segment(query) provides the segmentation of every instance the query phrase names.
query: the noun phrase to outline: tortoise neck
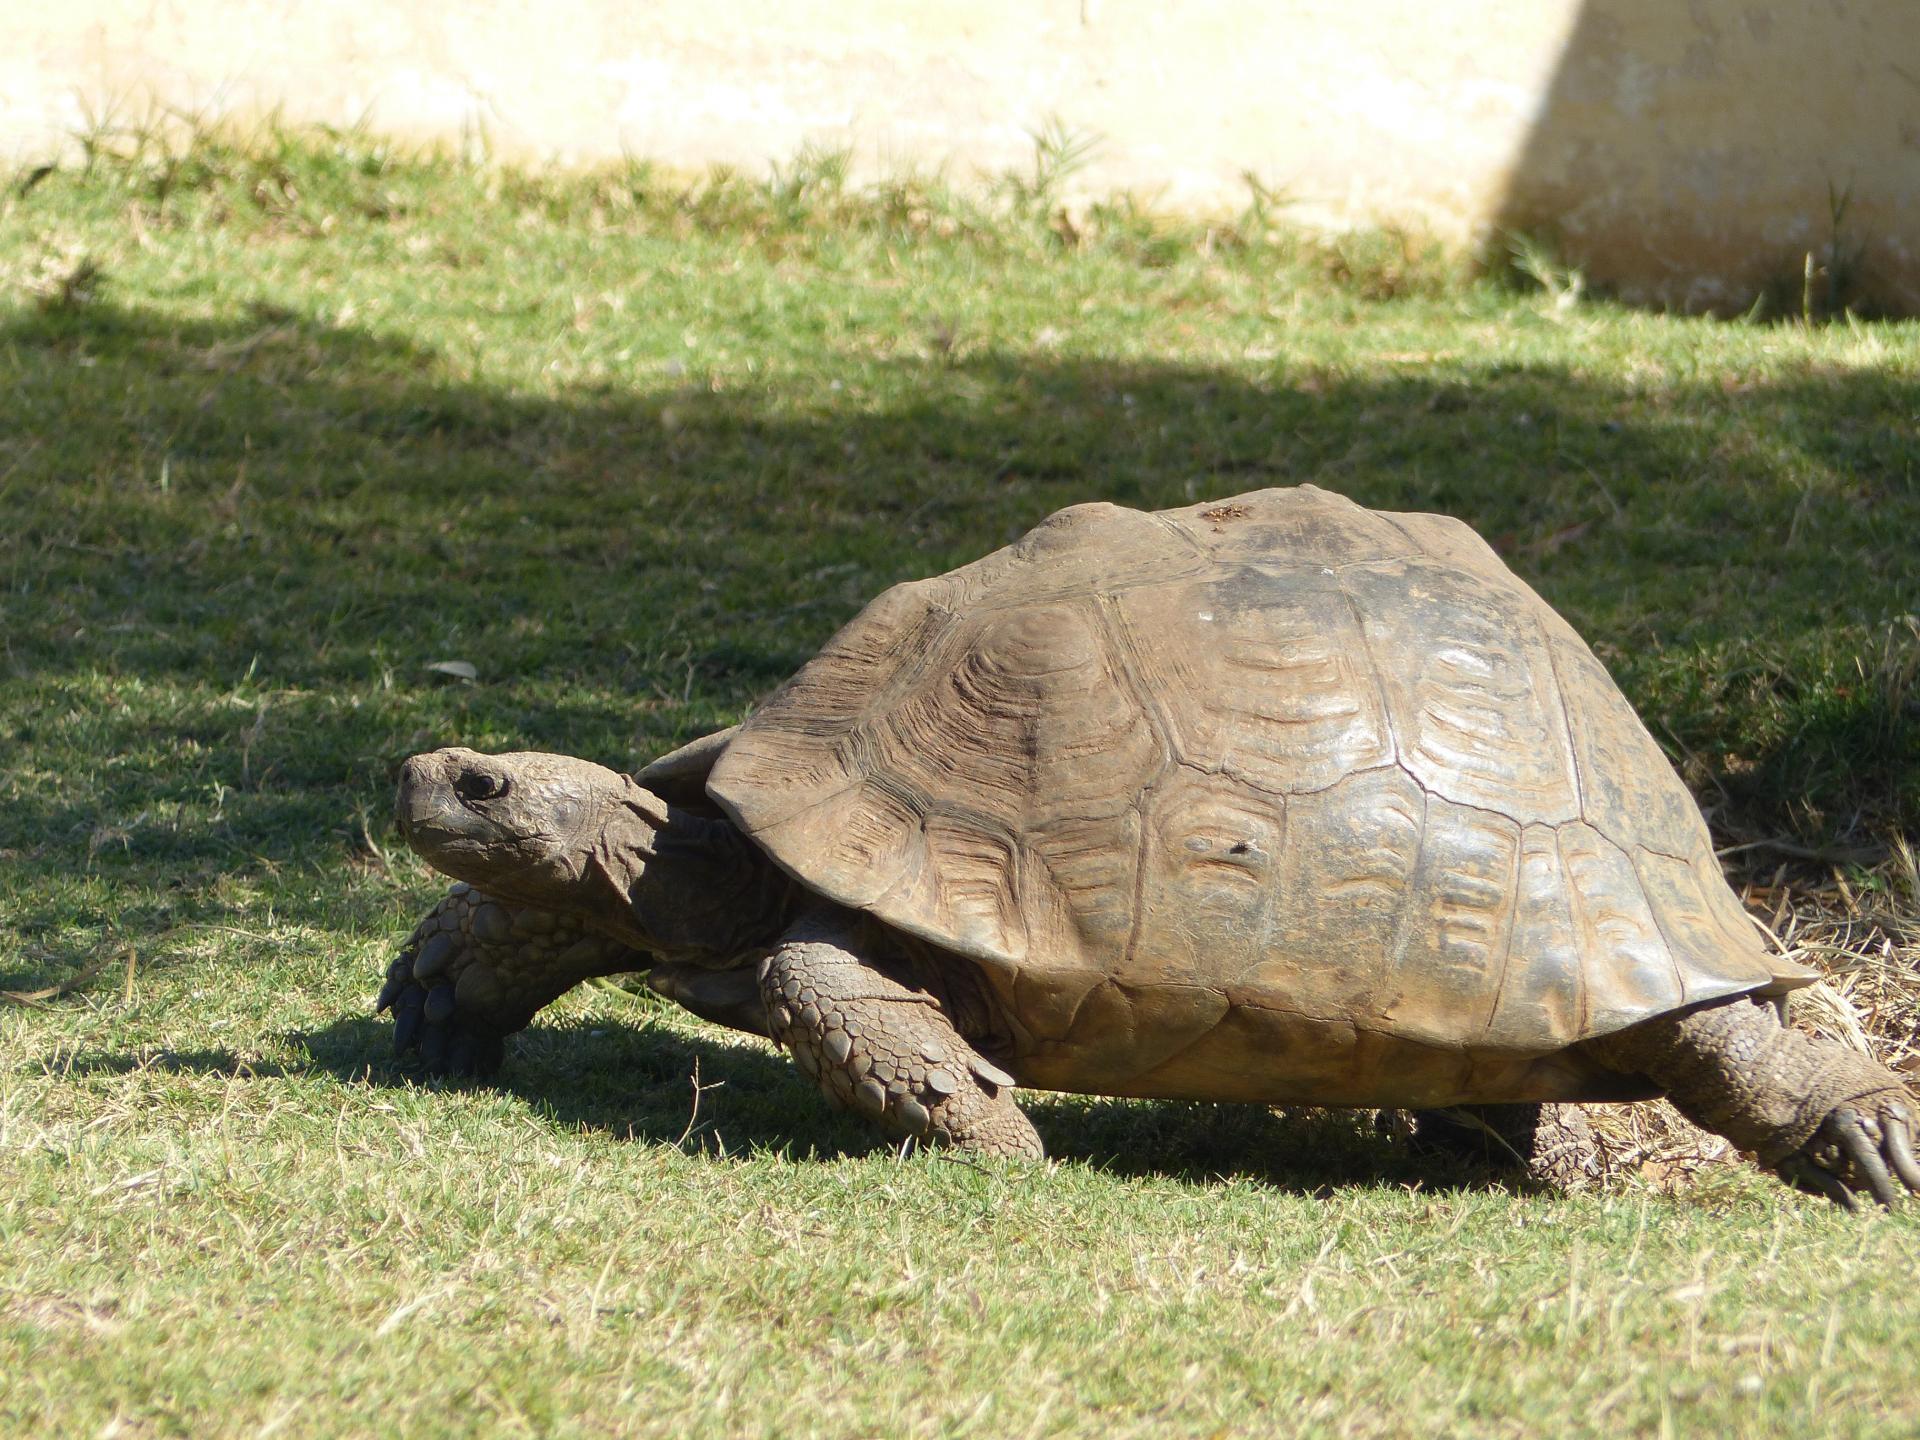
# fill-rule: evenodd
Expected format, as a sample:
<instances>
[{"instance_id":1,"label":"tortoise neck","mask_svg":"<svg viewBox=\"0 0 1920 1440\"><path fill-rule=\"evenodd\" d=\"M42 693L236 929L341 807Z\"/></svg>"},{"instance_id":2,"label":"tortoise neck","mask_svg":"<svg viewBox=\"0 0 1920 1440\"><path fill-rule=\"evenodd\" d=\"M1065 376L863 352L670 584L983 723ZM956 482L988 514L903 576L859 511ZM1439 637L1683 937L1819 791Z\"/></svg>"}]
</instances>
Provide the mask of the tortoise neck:
<instances>
[{"instance_id":1,"label":"tortoise neck","mask_svg":"<svg viewBox=\"0 0 1920 1440\"><path fill-rule=\"evenodd\" d=\"M722 964L752 948L770 943L782 931L792 909L793 883L729 822L684 811L629 778L588 850L584 877L593 896L595 917L622 940L665 959Z\"/></svg>"}]
</instances>

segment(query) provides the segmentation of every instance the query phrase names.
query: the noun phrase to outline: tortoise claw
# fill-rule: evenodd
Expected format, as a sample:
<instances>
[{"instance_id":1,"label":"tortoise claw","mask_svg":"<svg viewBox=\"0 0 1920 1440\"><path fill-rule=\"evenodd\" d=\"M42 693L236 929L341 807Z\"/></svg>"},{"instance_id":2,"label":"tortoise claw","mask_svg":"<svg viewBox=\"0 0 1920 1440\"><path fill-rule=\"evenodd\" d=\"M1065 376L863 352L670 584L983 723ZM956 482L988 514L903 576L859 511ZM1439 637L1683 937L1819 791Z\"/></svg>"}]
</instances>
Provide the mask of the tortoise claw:
<instances>
[{"instance_id":1,"label":"tortoise claw","mask_svg":"<svg viewBox=\"0 0 1920 1440\"><path fill-rule=\"evenodd\" d=\"M442 981L426 991L423 1014L429 1023L436 1026L444 1025L453 1018L456 1008L454 985Z\"/></svg>"},{"instance_id":2,"label":"tortoise claw","mask_svg":"<svg viewBox=\"0 0 1920 1440\"><path fill-rule=\"evenodd\" d=\"M1920 1193L1920 1163L1916 1163L1912 1138L1912 1118L1906 1107L1896 1104L1887 1107L1883 1114L1883 1128L1885 1132L1883 1147L1887 1159L1901 1182L1911 1191Z\"/></svg>"},{"instance_id":3,"label":"tortoise claw","mask_svg":"<svg viewBox=\"0 0 1920 1440\"><path fill-rule=\"evenodd\" d=\"M459 948L453 938L444 931L431 936L422 944L413 958L412 977L423 983L429 983L444 972L457 954Z\"/></svg>"},{"instance_id":4,"label":"tortoise claw","mask_svg":"<svg viewBox=\"0 0 1920 1440\"><path fill-rule=\"evenodd\" d=\"M394 1035L394 1054L403 1055L419 1044L426 993L416 985L410 985L401 992L392 1005L396 1020Z\"/></svg>"},{"instance_id":5,"label":"tortoise claw","mask_svg":"<svg viewBox=\"0 0 1920 1440\"><path fill-rule=\"evenodd\" d=\"M375 1014L382 1013L390 1009L406 988L408 983L407 977L390 974L376 998Z\"/></svg>"},{"instance_id":6,"label":"tortoise claw","mask_svg":"<svg viewBox=\"0 0 1920 1440\"><path fill-rule=\"evenodd\" d=\"M1851 1213L1858 1211L1858 1203L1848 1188L1839 1178L1804 1154L1796 1154L1785 1159L1776 1167L1780 1177L1795 1189L1807 1193L1823 1196Z\"/></svg>"},{"instance_id":7,"label":"tortoise claw","mask_svg":"<svg viewBox=\"0 0 1920 1440\"><path fill-rule=\"evenodd\" d=\"M1873 1123L1849 1108L1841 1108L1826 1123L1844 1156L1879 1205L1890 1209L1900 1197L1883 1159L1876 1138L1869 1134L1867 1126Z\"/></svg>"},{"instance_id":8,"label":"tortoise claw","mask_svg":"<svg viewBox=\"0 0 1920 1440\"><path fill-rule=\"evenodd\" d=\"M389 965L385 973L384 982L376 1000L375 1014L383 1013L391 1008L410 983L412 976L412 967L416 947L411 938Z\"/></svg>"},{"instance_id":9,"label":"tortoise claw","mask_svg":"<svg viewBox=\"0 0 1920 1440\"><path fill-rule=\"evenodd\" d=\"M478 1035L471 1028L454 1033L447 1047L447 1065L450 1072L457 1075L474 1073L479 1043Z\"/></svg>"},{"instance_id":10,"label":"tortoise claw","mask_svg":"<svg viewBox=\"0 0 1920 1440\"><path fill-rule=\"evenodd\" d=\"M1782 1177L1797 1188L1821 1194L1850 1210L1858 1208L1852 1191L1865 1190L1880 1207L1893 1209L1907 1192L1920 1193L1920 1167L1913 1150L1913 1117L1903 1092L1892 1091L1866 1095L1836 1108L1797 1151L1785 1157L1776 1167Z\"/></svg>"}]
</instances>

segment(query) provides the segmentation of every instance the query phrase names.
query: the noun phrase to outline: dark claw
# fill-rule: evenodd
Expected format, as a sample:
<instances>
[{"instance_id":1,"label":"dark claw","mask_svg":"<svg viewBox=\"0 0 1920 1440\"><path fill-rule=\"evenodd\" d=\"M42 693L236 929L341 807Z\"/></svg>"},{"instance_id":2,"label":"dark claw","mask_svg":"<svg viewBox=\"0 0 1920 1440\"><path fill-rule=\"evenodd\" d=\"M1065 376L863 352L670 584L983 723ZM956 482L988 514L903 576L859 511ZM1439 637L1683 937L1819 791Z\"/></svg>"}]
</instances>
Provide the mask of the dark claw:
<instances>
[{"instance_id":1,"label":"dark claw","mask_svg":"<svg viewBox=\"0 0 1920 1440\"><path fill-rule=\"evenodd\" d=\"M403 1054L414 1048L418 1041L426 992L410 984L396 1000L393 1006L396 1022L394 1034L394 1050L396 1054Z\"/></svg>"},{"instance_id":2,"label":"dark claw","mask_svg":"<svg viewBox=\"0 0 1920 1440\"><path fill-rule=\"evenodd\" d=\"M376 1014L386 1011L404 990L411 976L412 950L406 947L391 961L385 974L385 980L376 1003Z\"/></svg>"},{"instance_id":3,"label":"dark claw","mask_svg":"<svg viewBox=\"0 0 1920 1440\"><path fill-rule=\"evenodd\" d=\"M456 1007L454 987L450 983L442 982L426 992L423 1014L428 1024L436 1026L443 1025L452 1018Z\"/></svg>"},{"instance_id":4,"label":"dark claw","mask_svg":"<svg viewBox=\"0 0 1920 1440\"><path fill-rule=\"evenodd\" d=\"M1851 1213L1857 1211L1858 1205L1851 1192L1839 1179L1803 1156L1792 1156L1779 1166L1779 1173L1793 1188L1809 1193L1823 1196Z\"/></svg>"},{"instance_id":5,"label":"dark claw","mask_svg":"<svg viewBox=\"0 0 1920 1440\"><path fill-rule=\"evenodd\" d=\"M412 974L414 978L423 982L430 980L442 972L456 953L457 947L452 937L443 932L432 936L422 944L412 966Z\"/></svg>"},{"instance_id":6,"label":"dark claw","mask_svg":"<svg viewBox=\"0 0 1920 1440\"><path fill-rule=\"evenodd\" d=\"M1899 1194L1875 1143L1867 1133L1858 1115L1850 1110L1843 1109L1833 1114L1828 1123L1842 1150L1877 1202L1884 1208L1892 1208L1899 1198Z\"/></svg>"},{"instance_id":7,"label":"dark claw","mask_svg":"<svg viewBox=\"0 0 1920 1440\"><path fill-rule=\"evenodd\" d=\"M407 976L390 974L379 993L376 1002L376 1014L382 1013L390 1008L408 986L409 982Z\"/></svg>"},{"instance_id":8,"label":"dark claw","mask_svg":"<svg viewBox=\"0 0 1920 1440\"><path fill-rule=\"evenodd\" d=\"M442 1073L448 1069L447 1060L451 1032L447 1026L431 1022L424 1026L420 1049L422 1061L431 1072Z\"/></svg>"},{"instance_id":9,"label":"dark claw","mask_svg":"<svg viewBox=\"0 0 1920 1440\"><path fill-rule=\"evenodd\" d=\"M1912 1146L1911 1117L1903 1107L1889 1106L1882 1113L1882 1124L1885 1135L1884 1149L1894 1171L1909 1190L1920 1192L1920 1163L1917 1164Z\"/></svg>"}]
</instances>

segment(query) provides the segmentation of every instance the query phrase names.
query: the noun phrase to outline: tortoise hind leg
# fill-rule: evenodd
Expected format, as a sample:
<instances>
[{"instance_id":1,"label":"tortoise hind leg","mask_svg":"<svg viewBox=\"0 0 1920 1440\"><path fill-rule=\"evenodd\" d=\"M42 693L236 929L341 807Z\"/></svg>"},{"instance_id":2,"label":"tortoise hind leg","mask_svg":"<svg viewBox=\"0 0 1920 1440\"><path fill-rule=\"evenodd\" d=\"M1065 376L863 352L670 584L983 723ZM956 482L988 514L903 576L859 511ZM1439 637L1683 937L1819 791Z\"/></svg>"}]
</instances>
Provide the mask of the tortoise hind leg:
<instances>
[{"instance_id":1,"label":"tortoise hind leg","mask_svg":"<svg viewBox=\"0 0 1920 1440\"><path fill-rule=\"evenodd\" d=\"M858 943L839 916L819 913L798 923L760 965L759 975L771 1032L835 1105L863 1114L891 1138L941 1141L978 1152L1039 1158L1044 1153L1038 1135L1011 1097L1013 1078L978 1054L958 1032L938 1001L865 959L850 946Z\"/></svg>"},{"instance_id":2,"label":"tortoise hind leg","mask_svg":"<svg viewBox=\"0 0 1920 1440\"><path fill-rule=\"evenodd\" d=\"M1900 1076L1851 1049L1783 1027L1773 1006L1743 996L1666 1016L1585 1043L1584 1049L1609 1067L1653 1080L1686 1117L1749 1150L1794 1187L1821 1194L1853 1210L1853 1188L1865 1189L1882 1205L1892 1206L1904 1191L1920 1192L1920 1165L1914 1154L1915 1103Z\"/></svg>"},{"instance_id":3,"label":"tortoise hind leg","mask_svg":"<svg viewBox=\"0 0 1920 1440\"><path fill-rule=\"evenodd\" d=\"M1570 1189L1598 1177L1600 1169L1596 1141L1584 1112L1576 1106L1518 1103L1459 1106L1413 1113L1415 1143L1476 1165L1499 1169L1522 1169L1532 1181L1557 1189Z\"/></svg>"}]
</instances>

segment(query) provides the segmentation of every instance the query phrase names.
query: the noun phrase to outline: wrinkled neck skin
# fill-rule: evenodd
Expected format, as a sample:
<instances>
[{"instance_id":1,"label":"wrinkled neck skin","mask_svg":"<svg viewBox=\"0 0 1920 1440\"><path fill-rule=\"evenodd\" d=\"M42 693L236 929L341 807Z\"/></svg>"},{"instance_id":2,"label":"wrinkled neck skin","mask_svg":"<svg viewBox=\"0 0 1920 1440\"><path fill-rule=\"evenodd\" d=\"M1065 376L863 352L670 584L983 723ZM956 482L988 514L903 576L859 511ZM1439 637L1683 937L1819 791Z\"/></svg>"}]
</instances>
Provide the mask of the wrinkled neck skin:
<instances>
[{"instance_id":1,"label":"wrinkled neck skin","mask_svg":"<svg viewBox=\"0 0 1920 1440\"><path fill-rule=\"evenodd\" d=\"M789 920L794 906L793 883L730 823L671 806L629 778L624 791L609 804L605 823L580 848L582 896L592 921L616 937L666 960L723 966L746 951L773 943Z\"/></svg>"}]
</instances>

